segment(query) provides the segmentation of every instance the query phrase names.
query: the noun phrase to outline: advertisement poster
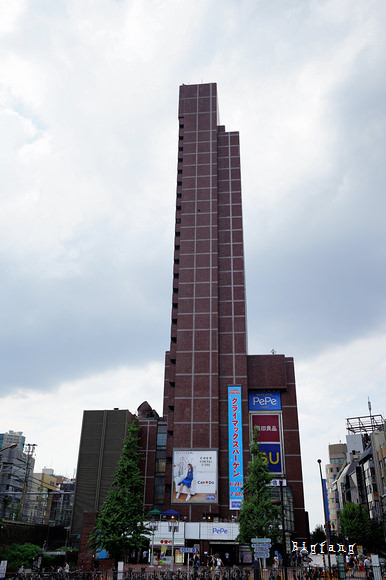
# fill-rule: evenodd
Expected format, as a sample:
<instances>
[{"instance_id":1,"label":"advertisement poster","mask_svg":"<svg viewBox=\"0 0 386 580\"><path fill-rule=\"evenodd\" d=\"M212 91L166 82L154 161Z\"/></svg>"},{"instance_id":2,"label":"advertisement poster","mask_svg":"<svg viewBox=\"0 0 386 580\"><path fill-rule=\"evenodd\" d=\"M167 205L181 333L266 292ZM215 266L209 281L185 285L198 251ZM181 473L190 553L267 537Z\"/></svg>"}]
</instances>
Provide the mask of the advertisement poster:
<instances>
[{"instance_id":1,"label":"advertisement poster","mask_svg":"<svg viewBox=\"0 0 386 580\"><path fill-rule=\"evenodd\" d=\"M241 396L241 386L228 386L228 421L229 443L229 508L232 510L239 510L243 499L243 452L242 429Z\"/></svg>"},{"instance_id":2,"label":"advertisement poster","mask_svg":"<svg viewBox=\"0 0 386 580\"><path fill-rule=\"evenodd\" d=\"M205 449L195 450L183 449L175 449L173 453L173 472L172 503L199 503L208 504L217 503L218 499L218 492L217 483L218 479L217 454L217 450Z\"/></svg>"}]
</instances>

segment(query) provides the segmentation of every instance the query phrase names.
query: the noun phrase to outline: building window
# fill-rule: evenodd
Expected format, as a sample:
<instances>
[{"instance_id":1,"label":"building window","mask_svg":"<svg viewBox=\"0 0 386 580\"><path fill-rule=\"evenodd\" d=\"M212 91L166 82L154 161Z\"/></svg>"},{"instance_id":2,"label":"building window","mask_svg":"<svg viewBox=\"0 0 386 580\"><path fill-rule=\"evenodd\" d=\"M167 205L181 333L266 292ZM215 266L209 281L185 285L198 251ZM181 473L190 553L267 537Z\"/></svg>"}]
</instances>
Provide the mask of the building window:
<instances>
[{"instance_id":1,"label":"building window","mask_svg":"<svg viewBox=\"0 0 386 580\"><path fill-rule=\"evenodd\" d=\"M161 476L165 474L166 463L166 459L164 458L158 458L160 459L156 459L155 471L155 475L157 476Z\"/></svg>"},{"instance_id":2,"label":"building window","mask_svg":"<svg viewBox=\"0 0 386 580\"><path fill-rule=\"evenodd\" d=\"M182 186L182 181L177 181L177 186Z\"/></svg>"},{"instance_id":3,"label":"building window","mask_svg":"<svg viewBox=\"0 0 386 580\"><path fill-rule=\"evenodd\" d=\"M157 435L157 449L166 449L166 444L167 436L166 432L158 432Z\"/></svg>"}]
</instances>

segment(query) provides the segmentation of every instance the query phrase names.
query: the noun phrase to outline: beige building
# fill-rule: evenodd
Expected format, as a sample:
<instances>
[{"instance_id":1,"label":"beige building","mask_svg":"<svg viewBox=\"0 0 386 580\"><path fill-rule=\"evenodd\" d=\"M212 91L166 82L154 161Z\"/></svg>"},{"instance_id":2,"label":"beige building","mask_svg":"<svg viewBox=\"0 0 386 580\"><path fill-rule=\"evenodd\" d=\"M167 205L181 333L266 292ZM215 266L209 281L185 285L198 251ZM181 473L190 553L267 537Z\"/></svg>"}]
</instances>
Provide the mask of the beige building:
<instances>
[{"instance_id":1,"label":"beige building","mask_svg":"<svg viewBox=\"0 0 386 580\"><path fill-rule=\"evenodd\" d=\"M339 533L339 516L340 508L339 495L335 484L339 473L344 465L346 464L347 450L347 445L344 443L330 444L328 448L329 454L329 462L326 466L326 479L328 503L331 531L333 533Z\"/></svg>"},{"instance_id":2,"label":"beige building","mask_svg":"<svg viewBox=\"0 0 386 580\"><path fill-rule=\"evenodd\" d=\"M45 524L49 524L50 519L51 507L54 493L57 487L57 479L54 473L53 469L43 468L43 473L33 473L31 489L27 501L29 520L34 523Z\"/></svg>"}]
</instances>

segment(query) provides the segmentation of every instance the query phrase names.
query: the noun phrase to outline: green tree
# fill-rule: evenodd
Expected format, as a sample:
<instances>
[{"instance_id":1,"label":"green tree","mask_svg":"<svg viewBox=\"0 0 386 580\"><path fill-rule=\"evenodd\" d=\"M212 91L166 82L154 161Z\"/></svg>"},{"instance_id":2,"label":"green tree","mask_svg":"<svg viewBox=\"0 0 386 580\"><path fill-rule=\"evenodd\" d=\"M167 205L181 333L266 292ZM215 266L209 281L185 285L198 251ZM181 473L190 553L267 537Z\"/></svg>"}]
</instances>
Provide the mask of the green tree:
<instances>
[{"instance_id":1,"label":"green tree","mask_svg":"<svg viewBox=\"0 0 386 580\"><path fill-rule=\"evenodd\" d=\"M362 545L368 550L378 550L384 548L384 543L382 530L382 526L377 522L371 520L366 510L363 506L348 501L340 513L340 524L341 534L347 539L350 544Z\"/></svg>"},{"instance_id":2,"label":"green tree","mask_svg":"<svg viewBox=\"0 0 386 580\"><path fill-rule=\"evenodd\" d=\"M321 525L320 524L315 527L314 531L310 534L310 540L311 544L313 544L320 543L326 540L325 528Z\"/></svg>"},{"instance_id":3,"label":"green tree","mask_svg":"<svg viewBox=\"0 0 386 580\"><path fill-rule=\"evenodd\" d=\"M117 468L114 480L108 495L97 516L95 527L89 538L89 545L94 550L106 549L115 563L122 559L124 551L129 548L141 548L146 542L148 533L143 512L143 480L139 464L140 459L139 426L134 419L129 425L128 432Z\"/></svg>"},{"instance_id":4,"label":"green tree","mask_svg":"<svg viewBox=\"0 0 386 580\"><path fill-rule=\"evenodd\" d=\"M7 560L8 564L8 568L18 568L22 565L27 566L31 566L33 562L37 557L38 553L41 551L41 547L33 544L20 544L14 543L9 546L3 548L0 552L0 560Z\"/></svg>"},{"instance_id":5,"label":"green tree","mask_svg":"<svg viewBox=\"0 0 386 580\"><path fill-rule=\"evenodd\" d=\"M279 537L280 507L272 503L272 497L269 484L273 478L273 474L268 469L266 455L260 451L258 441L259 432L257 427L255 427L250 448L252 458L248 465L248 471L243 488L244 494L244 500L241 507L238 520L240 526L237 541L250 546L252 552L251 539L255 537L268 537L275 541Z\"/></svg>"}]
</instances>

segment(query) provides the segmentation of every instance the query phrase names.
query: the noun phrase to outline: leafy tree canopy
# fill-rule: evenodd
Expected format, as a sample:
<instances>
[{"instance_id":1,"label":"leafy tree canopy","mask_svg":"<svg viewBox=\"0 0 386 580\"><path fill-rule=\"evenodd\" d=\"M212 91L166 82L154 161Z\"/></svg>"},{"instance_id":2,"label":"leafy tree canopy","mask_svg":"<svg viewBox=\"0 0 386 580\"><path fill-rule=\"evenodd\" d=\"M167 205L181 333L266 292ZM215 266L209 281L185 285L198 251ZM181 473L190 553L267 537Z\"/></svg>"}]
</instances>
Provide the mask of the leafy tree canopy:
<instances>
[{"instance_id":1,"label":"leafy tree canopy","mask_svg":"<svg viewBox=\"0 0 386 580\"><path fill-rule=\"evenodd\" d=\"M325 528L321 524L317 525L313 531L310 535L310 540L311 544L320 543L326 540Z\"/></svg>"},{"instance_id":2,"label":"leafy tree canopy","mask_svg":"<svg viewBox=\"0 0 386 580\"><path fill-rule=\"evenodd\" d=\"M363 506L348 501L340 513L340 522L341 534L352 544L362 545L369 550L377 550L384 548L384 542L383 538L382 527L379 523L375 522L370 519L366 510Z\"/></svg>"},{"instance_id":3,"label":"leafy tree canopy","mask_svg":"<svg viewBox=\"0 0 386 580\"><path fill-rule=\"evenodd\" d=\"M89 538L89 545L94 550L106 549L115 562L119 561L127 548L139 548L144 545L148 533L143 512L143 481L139 463L140 458L139 429L138 423L134 420L129 425L128 432L117 468L114 480L108 495L98 514L95 527Z\"/></svg>"},{"instance_id":4,"label":"leafy tree canopy","mask_svg":"<svg viewBox=\"0 0 386 580\"><path fill-rule=\"evenodd\" d=\"M4 548L0 552L0 560L8 560L8 568L18 568L22 565L27 566L32 566L33 562L41 551L41 547L33 544L20 544L14 543Z\"/></svg>"},{"instance_id":5,"label":"leafy tree canopy","mask_svg":"<svg viewBox=\"0 0 386 580\"><path fill-rule=\"evenodd\" d=\"M280 509L277 505L273 505L271 500L272 496L269 484L273 478L273 474L268 469L266 457L259 449L258 438L259 432L257 427L255 427L250 448L252 458L248 465L248 471L243 488L244 494L244 500L241 507L239 515L239 522L240 526L237 541L241 543L249 545L252 552L251 539L255 537L269 537L274 540L279 536L279 525Z\"/></svg>"}]
</instances>

